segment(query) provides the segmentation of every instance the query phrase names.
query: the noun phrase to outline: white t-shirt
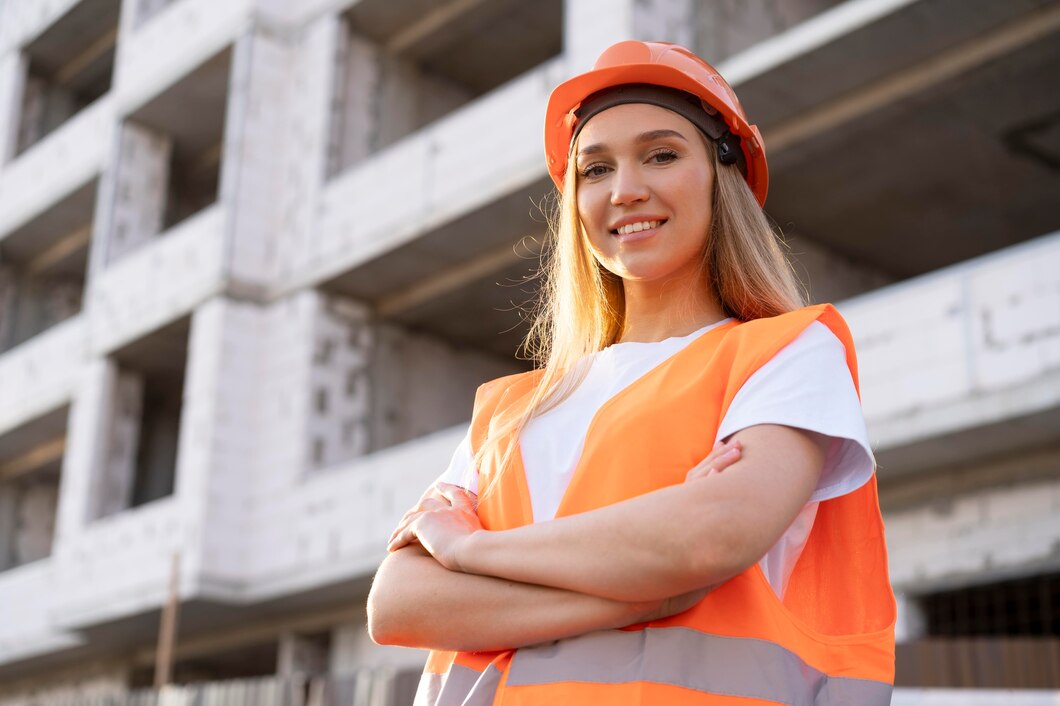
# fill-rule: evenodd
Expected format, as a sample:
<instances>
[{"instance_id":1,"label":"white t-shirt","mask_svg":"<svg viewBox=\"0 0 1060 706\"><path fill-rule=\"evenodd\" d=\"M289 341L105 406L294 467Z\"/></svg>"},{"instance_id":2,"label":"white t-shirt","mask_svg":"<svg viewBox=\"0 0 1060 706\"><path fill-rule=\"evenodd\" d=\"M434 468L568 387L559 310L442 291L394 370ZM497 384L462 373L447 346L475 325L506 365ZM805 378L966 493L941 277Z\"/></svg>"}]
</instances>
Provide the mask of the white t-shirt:
<instances>
[{"instance_id":1,"label":"white t-shirt","mask_svg":"<svg viewBox=\"0 0 1060 706\"><path fill-rule=\"evenodd\" d=\"M738 391L720 425L715 441L757 424L778 424L810 430L833 438L818 485L806 506L759 564L777 595L783 598L787 582L811 530L819 502L851 492L869 480L875 468L861 406L845 360L845 347L826 326L816 321L752 375ZM594 354L585 379L565 401L528 423L519 439L535 523L553 519L580 457L584 439L593 416L606 401L709 330L732 319L724 319L682 337L673 337L657 342L630 342L614 344ZM473 467L469 433L458 446L447 469L437 480L455 484L477 494L477 474Z\"/></svg>"}]
</instances>

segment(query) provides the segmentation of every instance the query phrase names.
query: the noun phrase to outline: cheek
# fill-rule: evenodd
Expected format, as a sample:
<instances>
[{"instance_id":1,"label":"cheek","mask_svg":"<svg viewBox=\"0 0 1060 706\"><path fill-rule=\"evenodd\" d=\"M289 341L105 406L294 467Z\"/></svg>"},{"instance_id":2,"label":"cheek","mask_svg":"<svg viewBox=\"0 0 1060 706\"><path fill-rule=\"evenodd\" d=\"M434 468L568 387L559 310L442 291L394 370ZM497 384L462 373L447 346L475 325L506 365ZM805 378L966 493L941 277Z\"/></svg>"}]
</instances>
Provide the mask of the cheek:
<instances>
[{"instance_id":1,"label":"cheek","mask_svg":"<svg viewBox=\"0 0 1060 706\"><path fill-rule=\"evenodd\" d=\"M587 230L591 230L596 221L593 208L593 202L589 195L585 193L585 188L579 192L577 199L577 208L579 217Z\"/></svg>"}]
</instances>

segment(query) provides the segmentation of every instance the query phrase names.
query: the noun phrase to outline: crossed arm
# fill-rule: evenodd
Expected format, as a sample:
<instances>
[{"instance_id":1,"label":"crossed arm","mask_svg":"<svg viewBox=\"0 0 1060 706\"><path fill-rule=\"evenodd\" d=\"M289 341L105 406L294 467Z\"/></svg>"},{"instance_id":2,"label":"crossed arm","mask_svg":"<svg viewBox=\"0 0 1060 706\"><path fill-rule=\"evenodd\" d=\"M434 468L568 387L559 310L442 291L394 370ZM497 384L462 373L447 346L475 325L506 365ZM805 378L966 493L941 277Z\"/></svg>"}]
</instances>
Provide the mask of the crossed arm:
<instances>
[{"instance_id":1,"label":"crossed arm","mask_svg":"<svg viewBox=\"0 0 1060 706\"><path fill-rule=\"evenodd\" d=\"M743 451L722 473L713 473L594 511L511 530L482 531L465 501L452 495L450 508L436 503L408 515L393 537L392 552L378 572L369 599L369 629L374 641L387 644L466 650L514 647L665 616L691 606L709 587L726 581L759 560L789 526L816 486L826 451L827 437L784 426L758 425L738 432L733 438Z\"/></svg>"}]
</instances>

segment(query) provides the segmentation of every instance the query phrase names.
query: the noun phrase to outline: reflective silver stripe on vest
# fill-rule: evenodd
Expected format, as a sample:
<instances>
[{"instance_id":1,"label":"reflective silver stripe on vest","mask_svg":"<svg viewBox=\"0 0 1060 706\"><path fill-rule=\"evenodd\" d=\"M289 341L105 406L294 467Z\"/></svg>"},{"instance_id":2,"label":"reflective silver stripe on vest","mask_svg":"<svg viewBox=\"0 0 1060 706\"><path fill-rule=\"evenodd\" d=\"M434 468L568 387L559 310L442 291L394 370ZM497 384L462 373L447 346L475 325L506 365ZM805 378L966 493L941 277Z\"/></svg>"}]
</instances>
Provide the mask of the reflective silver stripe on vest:
<instances>
[{"instance_id":1,"label":"reflective silver stripe on vest","mask_svg":"<svg viewBox=\"0 0 1060 706\"><path fill-rule=\"evenodd\" d=\"M795 706L889 706L893 685L871 680L830 676L811 667L794 653L774 643L758 639L725 637L706 634L687 628L669 628L650 628L638 631L601 631L559 641L553 644L521 649L515 653L506 683L507 687L537 685L565 682L593 682L610 684L641 681L674 685L709 693L754 698Z\"/></svg>"},{"instance_id":2,"label":"reflective silver stripe on vest","mask_svg":"<svg viewBox=\"0 0 1060 706\"><path fill-rule=\"evenodd\" d=\"M500 670L490 664L482 673L454 663L447 674L424 673L421 678L413 706L490 706L493 702L501 676Z\"/></svg>"}]
</instances>

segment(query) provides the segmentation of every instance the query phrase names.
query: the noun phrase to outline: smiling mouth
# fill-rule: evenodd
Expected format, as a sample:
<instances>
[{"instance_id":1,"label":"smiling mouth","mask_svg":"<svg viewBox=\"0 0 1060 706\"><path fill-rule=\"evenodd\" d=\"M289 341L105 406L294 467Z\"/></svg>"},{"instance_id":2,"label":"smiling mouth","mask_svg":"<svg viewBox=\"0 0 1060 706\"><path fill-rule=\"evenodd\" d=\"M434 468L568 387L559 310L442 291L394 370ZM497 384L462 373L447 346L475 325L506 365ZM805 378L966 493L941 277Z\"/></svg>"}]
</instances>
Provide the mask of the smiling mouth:
<instances>
[{"instance_id":1,"label":"smiling mouth","mask_svg":"<svg viewBox=\"0 0 1060 706\"><path fill-rule=\"evenodd\" d=\"M645 221L626 225L610 231L612 235L621 236L626 236L633 235L640 232L657 228L666 223L666 219L661 220Z\"/></svg>"}]
</instances>

